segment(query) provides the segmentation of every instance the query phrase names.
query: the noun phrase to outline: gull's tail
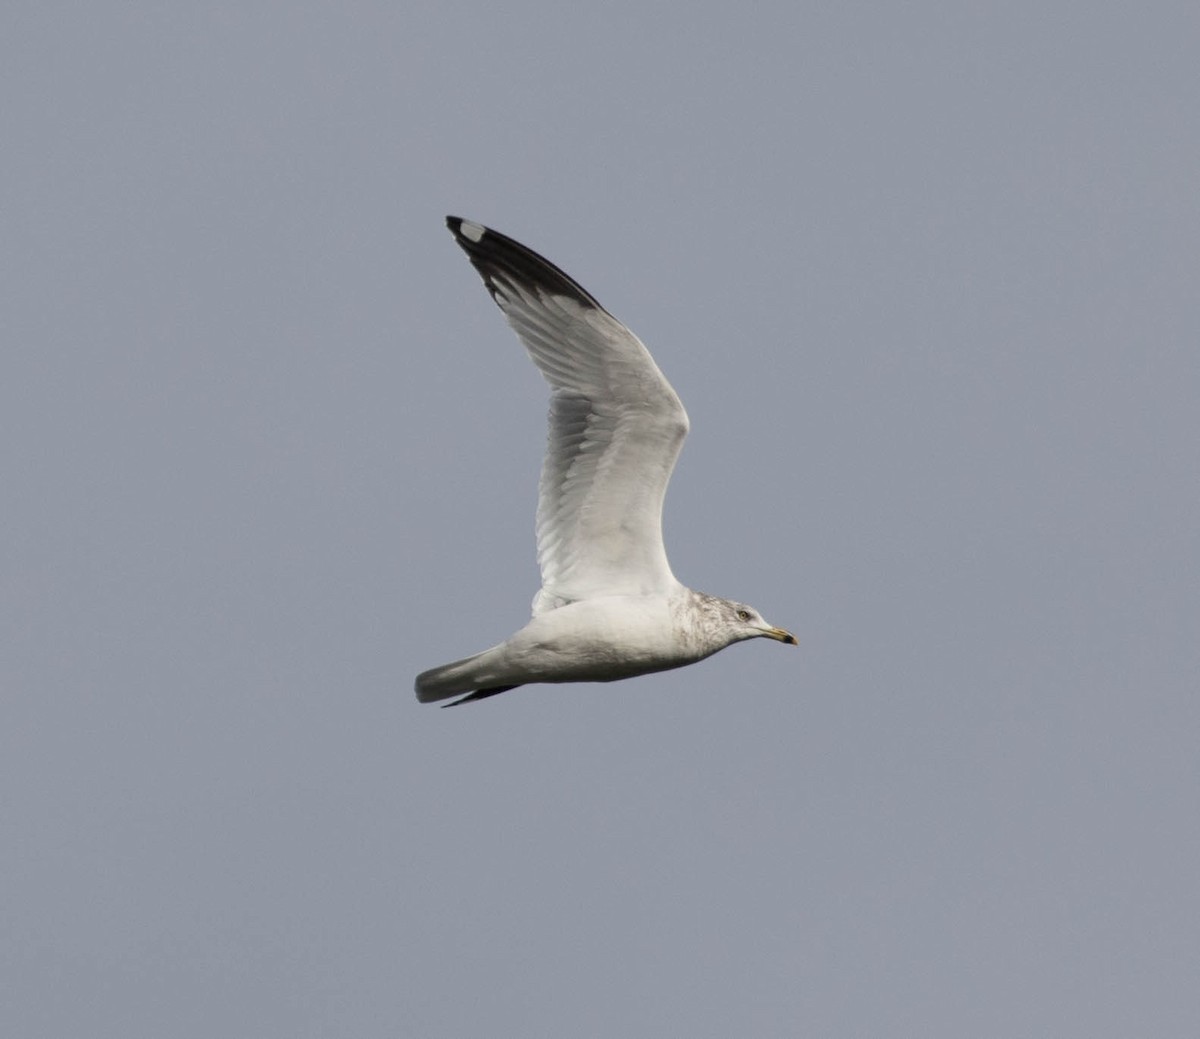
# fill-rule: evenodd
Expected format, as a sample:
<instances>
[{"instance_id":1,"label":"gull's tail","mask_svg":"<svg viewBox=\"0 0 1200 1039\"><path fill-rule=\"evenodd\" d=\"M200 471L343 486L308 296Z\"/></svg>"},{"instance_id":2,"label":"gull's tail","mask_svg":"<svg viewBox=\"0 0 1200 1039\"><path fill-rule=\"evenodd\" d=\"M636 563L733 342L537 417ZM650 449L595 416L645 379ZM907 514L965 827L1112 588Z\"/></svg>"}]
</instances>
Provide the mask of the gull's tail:
<instances>
[{"instance_id":1,"label":"gull's tail","mask_svg":"<svg viewBox=\"0 0 1200 1039\"><path fill-rule=\"evenodd\" d=\"M422 703L436 702L466 693L471 694L447 706L481 699L515 688L515 684L504 684L500 667L502 645L472 656L428 670L418 675L414 686L417 698Z\"/></svg>"}]
</instances>

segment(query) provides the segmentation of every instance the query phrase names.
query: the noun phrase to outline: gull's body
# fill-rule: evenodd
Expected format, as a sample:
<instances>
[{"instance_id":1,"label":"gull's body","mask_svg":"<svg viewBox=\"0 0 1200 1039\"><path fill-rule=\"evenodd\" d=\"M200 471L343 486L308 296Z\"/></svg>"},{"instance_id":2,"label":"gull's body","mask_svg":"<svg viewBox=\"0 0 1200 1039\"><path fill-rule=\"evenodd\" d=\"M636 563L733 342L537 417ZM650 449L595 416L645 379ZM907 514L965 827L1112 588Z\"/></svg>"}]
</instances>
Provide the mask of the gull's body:
<instances>
[{"instance_id":1,"label":"gull's body","mask_svg":"<svg viewBox=\"0 0 1200 1039\"><path fill-rule=\"evenodd\" d=\"M767 624L752 607L689 590L671 573L662 540L661 517L666 487L689 426L682 403L641 342L571 278L525 246L480 225L449 216L448 225L552 389L548 443L540 484L537 517L538 556L543 584L534 600L532 621L504 643L469 658L421 673L416 680L417 699L428 703L469 692L460 702L479 699L530 682L609 681L678 667L700 660L737 641L761 636L795 644L792 634Z\"/></svg>"}]
</instances>

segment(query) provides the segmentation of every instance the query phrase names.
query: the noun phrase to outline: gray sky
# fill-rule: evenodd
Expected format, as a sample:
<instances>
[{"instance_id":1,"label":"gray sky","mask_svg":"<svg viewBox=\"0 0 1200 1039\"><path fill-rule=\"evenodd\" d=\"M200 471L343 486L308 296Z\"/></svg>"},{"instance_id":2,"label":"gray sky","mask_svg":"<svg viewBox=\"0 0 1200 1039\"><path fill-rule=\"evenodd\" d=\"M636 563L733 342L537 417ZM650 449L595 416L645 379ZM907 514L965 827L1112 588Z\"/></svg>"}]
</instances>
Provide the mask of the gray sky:
<instances>
[{"instance_id":1,"label":"gray sky","mask_svg":"<svg viewBox=\"0 0 1200 1039\"><path fill-rule=\"evenodd\" d=\"M1200 1033L1200 541L1200 121L1199 17L1191 4L888 5L100 4L11 4L0 33L3 356L0 441L4 488L0 729L0 1033L35 1037L888 1036L1194 1036ZM801 638L800 650L750 642L696 667L609 686L531 687L452 712L416 705L413 674L497 642L523 623L537 582L532 527L546 388L441 222L448 211L493 224L559 263L644 339L686 403L694 426L666 503L674 572L691 586L748 601Z\"/></svg>"}]
</instances>

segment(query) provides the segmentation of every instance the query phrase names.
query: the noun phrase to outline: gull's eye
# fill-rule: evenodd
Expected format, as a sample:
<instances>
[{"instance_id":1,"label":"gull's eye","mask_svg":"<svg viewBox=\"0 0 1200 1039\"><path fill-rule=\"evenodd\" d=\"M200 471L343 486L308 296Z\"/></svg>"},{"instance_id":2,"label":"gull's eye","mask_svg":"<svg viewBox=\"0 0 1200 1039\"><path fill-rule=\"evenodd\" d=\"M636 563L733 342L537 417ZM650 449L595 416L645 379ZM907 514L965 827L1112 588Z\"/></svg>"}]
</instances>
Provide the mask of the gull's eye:
<instances>
[{"instance_id":1,"label":"gull's eye","mask_svg":"<svg viewBox=\"0 0 1200 1039\"><path fill-rule=\"evenodd\" d=\"M736 614L737 618L741 621L745 622L751 620L751 615L749 611L745 609L739 609Z\"/></svg>"}]
</instances>

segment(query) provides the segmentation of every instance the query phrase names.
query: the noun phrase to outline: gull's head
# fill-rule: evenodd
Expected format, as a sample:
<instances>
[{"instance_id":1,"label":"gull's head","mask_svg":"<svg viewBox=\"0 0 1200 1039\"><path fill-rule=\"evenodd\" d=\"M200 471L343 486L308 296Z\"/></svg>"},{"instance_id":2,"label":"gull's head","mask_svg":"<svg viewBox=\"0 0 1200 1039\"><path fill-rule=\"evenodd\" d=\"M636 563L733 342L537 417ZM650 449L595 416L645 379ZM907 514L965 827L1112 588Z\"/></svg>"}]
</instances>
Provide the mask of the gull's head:
<instances>
[{"instance_id":1,"label":"gull's head","mask_svg":"<svg viewBox=\"0 0 1200 1039\"><path fill-rule=\"evenodd\" d=\"M798 641L794 635L784 629L770 625L756 609L746 604L727 600L722 601L724 615L735 641L753 638L768 638L792 645L798 645Z\"/></svg>"}]
</instances>

